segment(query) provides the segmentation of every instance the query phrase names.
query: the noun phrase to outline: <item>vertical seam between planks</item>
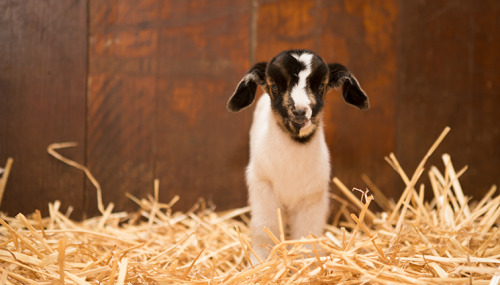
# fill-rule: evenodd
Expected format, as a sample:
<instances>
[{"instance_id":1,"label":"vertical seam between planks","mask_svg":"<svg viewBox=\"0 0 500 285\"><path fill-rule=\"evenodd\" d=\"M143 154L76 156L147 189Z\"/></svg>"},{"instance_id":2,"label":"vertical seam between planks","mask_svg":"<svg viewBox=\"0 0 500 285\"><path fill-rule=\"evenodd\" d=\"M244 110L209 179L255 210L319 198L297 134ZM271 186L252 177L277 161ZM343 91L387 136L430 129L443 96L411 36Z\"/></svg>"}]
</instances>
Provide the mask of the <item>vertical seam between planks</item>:
<instances>
[{"instance_id":1,"label":"vertical seam between planks","mask_svg":"<svg viewBox=\"0 0 500 285\"><path fill-rule=\"evenodd\" d=\"M85 100L84 125L84 140L83 144L84 158L84 165L88 168L88 144L89 126L90 92L90 31L90 0L86 0L85 10L86 16L86 57L85 84L84 88ZM89 204L87 184L86 176L83 174L82 181L83 190L82 211L82 218L86 219L88 215L87 211L88 211Z\"/></svg>"},{"instance_id":2,"label":"vertical seam between planks","mask_svg":"<svg viewBox=\"0 0 500 285\"><path fill-rule=\"evenodd\" d=\"M398 9L398 16L396 22L395 37L396 35L396 75L397 73L396 82L396 102L394 120L393 124L394 128L393 147L395 152L401 153L400 141L400 137L401 133L400 130L400 126L401 102L402 97L401 90L401 83L402 79L401 70L401 61L403 44L402 41L402 19L404 0L397 1Z\"/></svg>"},{"instance_id":3,"label":"vertical seam between planks","mask_svg":"<svg viewBox=\"0 0 500 285\"><path fill-rule=\"evenodd\" d=\"M258 0L251 0L250 3L250 35L250 65L251 65L255 64L256 60L257 35L257 31L258 11L258 7L259 5Z\"/></svg>"},{"instance_id":4,"label":"vertical seam between planks","mask_svg":"<svg viewBox=\"0 0 500 285\"><path fill-rule=\"evenodd\" d=\"M162 4L161 0L158 4L155 25L157 34L156 49L154 57L155 64L154 65L155 84L154 91L154 100L155 104L153 112L152 127L152 154L151 152L152 157L151 161L152 165L152 174L153 178L152 189L152 193L154 193L154 180L161 176L158 170L158 165L159 161L158 154L158 136L158 125L159 117L158 119L159 110L158 112L159 100L159 82L160 78L159 69L160 49L161 35L162 23L161 12Z\"/></svg>"},{"instance_id":5,"label":"vertical seam between planks","mask_svg":"<svg viewBox=\"0 0 500 285\"><path fill-rule=\"evenodd\" d=\"M314 35L315 39L315 48L318 53L321 51L322 43L323 28L322 21L323 1L321 0L316 0L315 7L315 14L320 16L316 17L315 27L315 31Z\"/></svg>"}]
</instances>

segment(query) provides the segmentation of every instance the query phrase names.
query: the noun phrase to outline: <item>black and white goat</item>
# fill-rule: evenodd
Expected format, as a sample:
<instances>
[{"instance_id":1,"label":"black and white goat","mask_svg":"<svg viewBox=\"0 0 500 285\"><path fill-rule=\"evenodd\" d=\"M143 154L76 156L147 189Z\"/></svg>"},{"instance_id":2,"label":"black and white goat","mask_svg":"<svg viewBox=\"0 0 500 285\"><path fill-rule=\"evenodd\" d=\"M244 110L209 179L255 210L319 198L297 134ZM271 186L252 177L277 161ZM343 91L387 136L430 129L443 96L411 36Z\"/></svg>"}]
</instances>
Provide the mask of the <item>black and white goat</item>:
<instances>
[{"instance_id":1,"label":"black and white goat","mask_svg":"<svg viewBox=\"0 0 500 285\"><path fill-rule=\"evenodd\" d=\"M322 122L322 112L324 105L324 96L330 89L342 86L342 93L345 101L361 109L367 109L369 105L368 98L356 79L347 68L339 64L327 64L316 54L307 50L288 50L280 53L270 61L255 64L243 78L228 102L227 109L234 112L247 108L254 100L258 84L267 92L258 100L250 133L250 159L246 172L246 178L249 194L249 201L251 208L251 222L252 242L259 257L264 259L269 255L265 245L272 243L269 237L262 229L266 227L279 237L277 208L281 209L289 230L289 238L296 239L312 234L320 236L323 232L329 210L329 193L330 170L329 153L325 140Z\"/></svg>"}]
</instances>

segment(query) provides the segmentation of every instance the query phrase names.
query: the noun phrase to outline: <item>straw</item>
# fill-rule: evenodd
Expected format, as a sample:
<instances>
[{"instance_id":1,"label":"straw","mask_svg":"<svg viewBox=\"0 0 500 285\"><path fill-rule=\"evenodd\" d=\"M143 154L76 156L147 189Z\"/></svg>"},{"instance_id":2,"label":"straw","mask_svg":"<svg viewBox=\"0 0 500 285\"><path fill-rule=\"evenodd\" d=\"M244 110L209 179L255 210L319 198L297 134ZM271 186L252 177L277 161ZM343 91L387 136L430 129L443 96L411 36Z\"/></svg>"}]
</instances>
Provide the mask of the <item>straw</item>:
<instances>
[{"instance_id":1,"label":"straw","mask_svg":"<svg viewBox=\"0 0 500 285\"><path fill-rule=\"evenodd\" d=\"M466 168L456 172L450 156L443 155L443 165L428 167L429 171L424 172L425 162L447 132L446 128L411 176L406 175L393 154L387 159L406 185L396 204L385 196L380 204L384 211L376 212L369 209L372 202L383 195L383 189L376 189L373 197L364 192L359 199L337 178L332 179L346 198L334 197L343 204L335 215L335 224L327 225L325 235L320 237L308 236L298 240L286 240L286 219L280 209L277 213L279 222L278 238L267 229L271 240L269 257L261 261L251 246L248 227L249 207L217 212L200 200L188 212L173 212L172 207L180 197L174 194L168 202L162 202L160 180L153 181L153 193L144 198L126 195L138 205L135 212L115 212L112 203L105 207L99 202L100 216L80 221L71 220L58 201L49 204L49 216L43 218L38 211L30 215L19 214L15 218L0 214L0 284L262 284L483 284L498 285L500 281L500 198L494 186L477 203L468 197L459 180ZM55 150L60 143L51 148L52 154L65 163L83 170L90 180L92 176L87 168L60 156ZM427 173L434 195L424 200L423 184L417 185L425 178L422 173ZM252 253L258 260L258 264L249 264Z\"/></svg>"},{"instance_id":2,"label":"straw","mask_svg":"<svg viewBox=\"0 0 500 285\"><path fill-rule=\"evenodd\" d=\"M2 201L6 185L7 185L8 180L13 163L13 159L9 157L7 160L6 165L3 169L1 167L0 170L2 170L2 172L0 174L0 206Z\"/></svg>"}]
</instances>

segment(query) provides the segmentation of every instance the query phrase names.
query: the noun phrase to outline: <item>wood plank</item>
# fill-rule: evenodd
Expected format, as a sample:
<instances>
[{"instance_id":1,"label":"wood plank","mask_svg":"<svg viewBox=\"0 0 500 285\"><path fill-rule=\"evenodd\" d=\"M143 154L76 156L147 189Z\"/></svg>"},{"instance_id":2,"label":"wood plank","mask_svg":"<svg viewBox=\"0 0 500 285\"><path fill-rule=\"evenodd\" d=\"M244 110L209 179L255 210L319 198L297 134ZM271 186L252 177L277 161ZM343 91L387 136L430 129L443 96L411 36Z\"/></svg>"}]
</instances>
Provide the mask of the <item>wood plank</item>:
<instances>
[{"instance_id":1,"label":"wood plank","mask_svg":"<svg viewBox=\"0 0 500 285\"><path fill-rule=\"evenodd\" d=\"M470 131L468 135L470 142L470 153L466 159L470 167L464 181L464 189L477 200L481 199L492 184L500 185L500 135L500 121L498 117L498 106L500 106L500 72L498 68L500 64L500 22L499 18L500 12L500 2L489 0L478 3L474 2L471 8L473 22L472 27L473 57L471 83L469 87L471 95L470 107L473 111L469 118Z\"/></svg>"},{"instance_id":2,"label":"wood plank","mask_svg":"<svg viewBox=\"0 0 500 285\"><path fill-rule=\"evenodd\" d=\"M75 210L73 218L79 218L82 212L83 200L83 174L79 171L63 164L48 155L45 148L52 142L75 141L80 145L73 149L64 151L65 155L80 162L84 162L86 62L87 30L86 21L87 1L23 1L0 1L0 70L0 164L4 163L7 157L14 157L14 163L0 210L12 215L22 212L27 214L39 209L47 215L47 203L57 200L61 200L63 209L73 205Z\"/></svg>"},{"instance_id":3,"label":"wood plank","mask_svg":"<svg viewBox=\"0 0 500 285\"><path fill-rule=\"evenodd\" d=\"M142 198L153 191L154 128L156 84L156 68L154 63L157 50L158 34L157 22L158 13L158 1L108 1L90 1L89 90L88 117L88 147L86 151L88 167L100 183L103 191L103 200L105 204L113 202L116 210L134 210L138 208L124 194L128 192ZM87 183L85 212L90 216L97 214L97 199L95 189Z\"/></svg>"},{"instance_id":4,"label":"wood plank","mask_svg":"<svg viewBox=\"0 0 500 285\"><path fill-rule=\"evenodd\" d=\"M161 29L158 52L158 84L157 103L158 109L156 121L157 129L156 176L160 178L161 196L167 200L178 194L181 198L175 209L186 209L192 206L200 197L213 202L219 210L244 206L246 202L246 189L244 181L244 169L248 160L248 131L250 114L246 112L234 114L226 110L226 103L236 86L250 66L249 58L250 8L250 1L164 1L161 8Z\"/></svg>"},{"instance_id":5,"label":"wood plank","mask_svg":"<svg viewBox=\"0 0 500 285\"><path fill-rule=\"evenodd\" d=\"M388 197L399 197L402 187L398 187L396 176L383 158L395 149L395 126L397 102L397 31L399 8L397 1L360 1L324 1L321 11L322 29L320 52L327 61L342 63L352 71L369 97L371 106L367 111L360 111L346 104L342 98L340 90L328 93L325 121L327 142L330 147L333 167L333 175L338 176L346 185L364 190L366 186L361 178L362 173L367 174Z\"/></svg>"},{"instance_id":6,"label":"wood plank","mask_svg":"<svg viewBox=\"0 0 500 285\"><path fill-rule=\"evenodd\" d=\"M464 117L469 115L466 109L461 112L455 112L462 104L468 105L470 101L469 87L469 69L467 60L455 60L461 57L467 58L471 56L467 45L470 39L469 18L468 6L459 1L441 1L443 2L413 3L402 3L401 8L401 18L400 75L398 79L400 87L400 104L398 112L398 142L396 155L400 157L400 161L404 169L415 169L421 157L437 136L446 125L450 125L451 133L436 152L438 154L428 162L441 166L439 153L445 151L452 151L453 145L457 148L465 148L467 143L459 138L468 133L469 128ZM451 152L452 157L457 165L465 165L465 157L457 157ZM419 33L423 30L430 31L426 33Z\"/></svg>"},{"instance_id":7,"label":"wood plank","mask_svg":"<svg viewBox=\"0 0 500 285\"><path fill-rule=\"evenodd\" d=\"M500 31L498 19L498 2L448 1L439 1L409 2L401 1L401 32L399 89L400 93L398 119L397 155L401 157L401 164L407 169L414 168L427 148L446 125L451 126L451 132L436 153L448 152L457 168L469 164L469 171L461 179L465 193L479 198L489 187L491 183L498 183L498 169L500 158L497 146L500 140L498 121L495 117L495 108L500 102L496 88L500 75L497 69L499 58L496 51L499 47L498 35ZM439 154L428 162L443 167Z\"/></svg>"},{"instance_id":8,"label":"wood plank","mask_svg":"<svg viewBox=\"0 0 500 285\"><path fill-rule=\"evenodd\" d=\"M327 143L330 149L333 170L332 174L339 177L349 187L365 188L360 176L364 171L375 181L378 186L392 194L395 178L382 158L394 149L395 118L397 85L395 78L397 70L396 59L396 40L398 8L397 1L383 1L377 5L371 2L361 1L300 1L290 0L277 2L271 1L261 1L258 9L257 56L258 60L268 60L282 50L292 48L302 48L314 50L328 62L338 62L347 65L357 77L370 98L372 106L370 110L361 112L343 102L340 92L331 90L326 99L325 115L324 119ZM339 193L333 186L332 192Z\"/></svg>"},{"instance_id":9,"label":"wood plank","mask_svg":"<svg viewBox=\"0 0 500 285\"><path fill-rule=\"evenodd\" d=\"M321 29L320 6L317 1L311 0L304 1L300 0L286 0L284 1L257 1L258 5L257 12L256 50L257 62L262 61L267 61L283 50L292 49L308 49L318 51L320 45Z\"/></svg>"},{"instance_id":10,"label":"wood plank","mask_svg":"<svg viewBox=\"0 0 500 285\"><path fill-rule=\"evenodd\" d=\"M161 201L167 201L177 194L182 197L176 209L188 210L200 196L211 200L221 209L245 205L244 170L248 149L246 132L236 122L248 123L248 116L240 114L230 114L225 109L225 104L240 78L249 67L249 28L250 3L246 1L227 2L223 1L143 1L136 10L134 1L106 1L91 4L89 137L88 166L102 184L105 202L114 202L118 209L136 209L125 197L123 192L130 192L142 198L151 193L153 178L160 178ZM96 214L94 189L87 188L89 200L88 209L90 215Z\"/></svg>"},{"instance_id":11,"label":"wood plank","mask_svg":"<svg viewBox=\"0 0 500 285\"><path fill-rule=\"evenodd\" d=\"M155 78L147 77L129 76L116 73L114 75L104 74L91 76L91 84L89 84L88 143L87 155L89 168L101 185L103 192L103 200L105 204L112 202L116 205L116 210L127 210L138 209L125 195L126 191L139 197L145 197L153 190L153 135L155 106L154 101ZM89 184L86 189L87 201L86 209L89 216L97 214L97 198L95 189Z\"/></svg>"}]
</instances>

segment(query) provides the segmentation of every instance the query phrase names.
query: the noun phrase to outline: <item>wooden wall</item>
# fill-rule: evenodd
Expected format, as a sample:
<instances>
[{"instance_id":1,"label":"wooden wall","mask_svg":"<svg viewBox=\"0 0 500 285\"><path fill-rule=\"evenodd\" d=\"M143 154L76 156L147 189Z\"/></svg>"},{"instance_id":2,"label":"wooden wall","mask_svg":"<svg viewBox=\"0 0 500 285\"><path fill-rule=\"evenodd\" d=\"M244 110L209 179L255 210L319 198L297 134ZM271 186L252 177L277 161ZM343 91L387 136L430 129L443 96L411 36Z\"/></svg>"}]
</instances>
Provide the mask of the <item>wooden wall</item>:
<instances>
[{"instance_id":1,"label":"wooden wall","mask_svg":"<svg viewBox=\"0 0 500 285\"><path fill-rule=\"evenodd\" d=\"M325 119L327 141L332 155L333 173L350 187L365 188L360 176L364 172L389 196L398 197L403 185L382 158L393 151L409 173L414 169L429 146L447 124L453 130L438 151L450 153L458 168L468 163L469 170L462 180L465 191L477 199L491 184L500 182L500 123L495 111L500 101L500 1L447 0L431 1L297 0L277 1L255 0L224 1L220 0L166 1L152 0L0 1L0 151L0 165L11 156L15 161L0 210L13 214L41 209L45 213L48 201L61 200L64 208L73 205L75 218L97 214L95 190L80 172L55 160L45 152L51 142L76 141L79 147L63 150L65 155L88 166L103 188L104 203L115 202L117 211L137 209L125 195L125 191L142 198L152 193L154 177L160 179L160 200L168 201L176 194L182 196L175 209L185 210L202 197L214 203L220 210L246 205L246 193L243 173L248 157L248 131L251 121L251 111L234 114L225 111L226 101L245 72L255 62L269 59L283 49L304 48L315 50L327 61L344 63L355 73L371 100L372 108L364 113L344 104L338 91L328 94ZM431 162L441 165L437 155Z\"/></svg>"},{"instance_id":2,"label":"wooden wall","mask_svg":"<svg viewBox=\"0 0 500 285\"><path fill-rule=\"evenodd\" d=\"M30 214L37 208L47 213L47 202L61 200L66 208L71 204L77 213L83 213L84 177L81 171L66 166L48 156L46 149L50 143L65 141L77 141L79 146L66 153L79 162L84 162L85 152L87 41L87 4L83 1L55 1L0 1L0 166L5 165L6 157L12 157L14 161L9 179L0 208L12 215L22 211Z\"/></svg>"}]
</instances>

